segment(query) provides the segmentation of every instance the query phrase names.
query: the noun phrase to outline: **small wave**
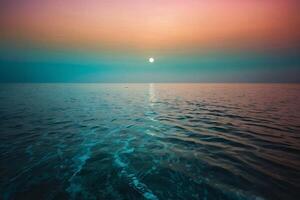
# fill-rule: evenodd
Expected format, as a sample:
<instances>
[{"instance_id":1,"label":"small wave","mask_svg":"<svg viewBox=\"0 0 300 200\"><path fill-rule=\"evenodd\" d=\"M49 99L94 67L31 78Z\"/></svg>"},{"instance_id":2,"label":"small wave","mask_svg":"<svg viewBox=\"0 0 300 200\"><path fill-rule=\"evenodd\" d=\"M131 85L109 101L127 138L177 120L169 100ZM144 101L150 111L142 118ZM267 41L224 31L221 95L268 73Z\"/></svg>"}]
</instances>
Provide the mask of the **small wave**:
<instances>
[{"instance_id":1,"label":"small wave","mask_svg":"<svg viewBox=\"0 0 300 200\"><path fill-rule=\"evenodd\" d=\"M129 185L139 193L146 199L153 200L158 200L158 198L147 186L147 185L140 181L138 177L135 174L130 168L130 164L123 161L122 156L124 154L129 154L133 152L134 152L134 148L130 146L130 141L134 138L131 138L124 142L125 143L121 149L114 154L114 158L115 164L121 171L121 176L125 178L128 181Z\"/></svg>"}]
</instances>

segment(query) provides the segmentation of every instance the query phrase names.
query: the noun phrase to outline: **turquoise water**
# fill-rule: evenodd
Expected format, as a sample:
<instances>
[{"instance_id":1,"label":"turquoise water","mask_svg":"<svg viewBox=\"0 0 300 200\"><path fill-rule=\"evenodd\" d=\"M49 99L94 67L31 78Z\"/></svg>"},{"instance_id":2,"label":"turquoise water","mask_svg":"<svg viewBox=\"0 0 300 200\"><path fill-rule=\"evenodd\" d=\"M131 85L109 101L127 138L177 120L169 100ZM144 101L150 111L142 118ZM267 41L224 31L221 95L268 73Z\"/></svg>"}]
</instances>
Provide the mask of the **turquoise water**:
<instances>
[{"instance_id":1,"label":"turquoise water","mask_svg":"<svg viewBox=\"0 0 300 200\"><path fill-rule=\"evenodd\" d=\"M0 199L173 199L244 199L248 200L275 199L298 199L300 195L300 85L260 84L1 84L0 89Z\"/></svg>"}]
</instances>

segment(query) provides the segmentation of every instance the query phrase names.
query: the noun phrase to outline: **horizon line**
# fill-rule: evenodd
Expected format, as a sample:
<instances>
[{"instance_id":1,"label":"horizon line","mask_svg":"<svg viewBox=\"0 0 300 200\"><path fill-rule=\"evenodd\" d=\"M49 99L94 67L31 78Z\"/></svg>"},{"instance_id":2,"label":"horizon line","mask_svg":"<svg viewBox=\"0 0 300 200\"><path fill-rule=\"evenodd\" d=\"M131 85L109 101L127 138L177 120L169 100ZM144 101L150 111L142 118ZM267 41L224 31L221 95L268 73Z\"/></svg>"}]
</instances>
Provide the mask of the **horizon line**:
<instances>
[{"instance_id":1,"label":"horizon line","mask_svg":"<svg viewBox=\"0 0 300 200\"><path fill-rule=\"evenodd\" d=\"M0 82L0 84L300 84L300 82Z\"/></svg>"}]
</instances>

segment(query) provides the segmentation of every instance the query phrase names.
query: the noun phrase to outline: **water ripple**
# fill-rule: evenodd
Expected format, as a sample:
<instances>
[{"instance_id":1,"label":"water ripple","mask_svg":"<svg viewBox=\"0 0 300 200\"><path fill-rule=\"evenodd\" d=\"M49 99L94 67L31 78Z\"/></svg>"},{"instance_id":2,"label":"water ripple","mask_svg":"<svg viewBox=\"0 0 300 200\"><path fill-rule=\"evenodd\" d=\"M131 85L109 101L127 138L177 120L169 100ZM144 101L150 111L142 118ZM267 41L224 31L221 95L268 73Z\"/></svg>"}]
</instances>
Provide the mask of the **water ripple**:
<instances>
[{"instance_id":1,"label":"water ripple","mask_svg":"<svg viewBox=\"0 0 300 200\"><path fill-rule=\"evenodd\" d=\"M274 199L297 199L299 195L300 175L300 105L300 85L256 84L124 84L51 84L15 85L11 84L0 87L0 160L0 199L169 199L247 199L251 200Z\"/></svg>"}]
</instances>

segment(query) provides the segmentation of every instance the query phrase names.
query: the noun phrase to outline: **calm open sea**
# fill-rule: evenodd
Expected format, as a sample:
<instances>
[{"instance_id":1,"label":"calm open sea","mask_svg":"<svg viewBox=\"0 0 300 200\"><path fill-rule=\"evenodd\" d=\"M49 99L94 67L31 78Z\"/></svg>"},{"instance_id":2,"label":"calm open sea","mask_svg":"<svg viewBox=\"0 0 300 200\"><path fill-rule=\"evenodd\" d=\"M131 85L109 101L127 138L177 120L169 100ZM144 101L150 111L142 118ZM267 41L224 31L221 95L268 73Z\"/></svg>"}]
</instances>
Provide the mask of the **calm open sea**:
<instances>
[{"instance_id":1,"label":"calm open sea","mask_svg":"<svg viewBox=\"0 0 300 200\"><path fill-rule=\"evenodd\" d=\"M165 200L188 199L240 199L252 200L300 199L300 85L276 84L1 84L0 92L0 199L136 199Z\"/></svg>"}]
</instances>

